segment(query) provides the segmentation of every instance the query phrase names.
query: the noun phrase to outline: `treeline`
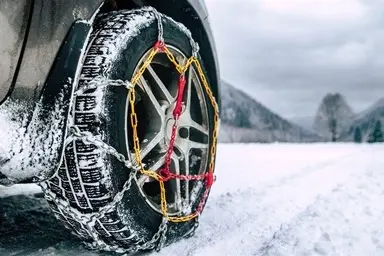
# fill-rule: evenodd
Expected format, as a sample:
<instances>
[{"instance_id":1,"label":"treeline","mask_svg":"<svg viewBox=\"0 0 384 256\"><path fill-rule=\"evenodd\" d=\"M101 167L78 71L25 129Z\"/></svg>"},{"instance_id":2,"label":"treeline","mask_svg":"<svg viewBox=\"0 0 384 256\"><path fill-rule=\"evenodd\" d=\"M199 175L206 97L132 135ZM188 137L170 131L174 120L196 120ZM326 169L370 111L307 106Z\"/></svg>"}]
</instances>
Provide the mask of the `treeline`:
<instances>
[{"instance_id":1,"label":"treeline","mask_svg":"<svg viewBox=\"0 0 384 256\"><path fill-rule=\"evenodd\" d=\"M354 142L359 143L365 142L365 141L369 143L380 143L384 142L384 137L383 133L382 124L380 120L376 120L375 124L371 129L368 134L368 138L364 138L363 134L360 127L356 127L354 133Z\"/></svg>"}]
</instances>

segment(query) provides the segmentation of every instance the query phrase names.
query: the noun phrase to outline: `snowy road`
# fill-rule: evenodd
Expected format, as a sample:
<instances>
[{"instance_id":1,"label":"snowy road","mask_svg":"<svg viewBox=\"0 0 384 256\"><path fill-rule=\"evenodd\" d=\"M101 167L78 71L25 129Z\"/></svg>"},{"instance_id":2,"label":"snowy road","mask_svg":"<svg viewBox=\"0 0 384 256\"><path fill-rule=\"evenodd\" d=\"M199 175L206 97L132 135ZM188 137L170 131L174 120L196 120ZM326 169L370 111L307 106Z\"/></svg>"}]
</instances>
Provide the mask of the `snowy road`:
<instances>
[{"instance_id":1,"label":"snowy road","mask_svg":"<svg viewBox=\"0 0 384 256\"><path fill-rule=\"evenodd\" d=\"M384 255L384 145L375 146L346 144L334 145L289 145L274 144L270 145L219 145L217 172L218 178L213 190L207 207L201 219L201 225L195 236L166 248L160 253L153 255L319 255ZM45 212L43 199L30 196L13 196L25 189L31 193L32 187L19 187L11 190L0 189L0 195L9 194L0 200L0 256L12 252L16 255L95 255L88 252L63 229L53 226L54 220L50 214ZM20 228L15 223L20 221L24 224Z\"/></svg>"}]
</instances>

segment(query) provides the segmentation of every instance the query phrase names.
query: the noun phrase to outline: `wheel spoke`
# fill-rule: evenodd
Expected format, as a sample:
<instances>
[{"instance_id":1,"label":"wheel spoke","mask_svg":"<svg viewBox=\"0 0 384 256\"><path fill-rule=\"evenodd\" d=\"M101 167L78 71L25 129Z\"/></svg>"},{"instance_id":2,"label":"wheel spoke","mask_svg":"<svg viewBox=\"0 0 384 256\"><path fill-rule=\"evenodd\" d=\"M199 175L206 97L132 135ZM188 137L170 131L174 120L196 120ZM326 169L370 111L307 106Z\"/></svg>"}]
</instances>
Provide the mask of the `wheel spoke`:
<instances>
[{"instance_id":1,"label":"wheel spoke","mask_svg":"<svg viewBox=\"0 0 384 256\"><path fill-rule=\"evenodd\" d=\"M189 140L189 139L178 138L175 142L175 146L186 156L189 152L190 149L208 149L209 145L204 143L201 143Z\"/></svg>"},{"instance_id":2,"label":"wheel spoke","mask_svg":"<svg viewBox=\"0 0 384 256\"><path fill-rule=\"evenodd\" d=\"M176 191L175 200L177 209L175 210L180 211L182 207L181 203L182 201L181 190L181 183L180 179L175 179L176 185ZM175 167L174 173L179 175L180 173L180 165L178 156L174 153L173 155L172 153L172 158L174 165L174 169Z\"/></svg>"},{"instance_id":3,"label":"wheel spoke","mask_svg":"<svg viewBox=\"0 0 384 256\"><path fill-rule=\"evenodd\" d=\"M189 154L189 150L185 156L184 154L184 161L185 167L184 173L185 171L185 175L189 175L190 174L189 169L190 169ZM189 199L190 201L189 194L189 181L184 181L185 183L185 196L186 204L189 205Z\"/></svg>"},{"instance_id":4,"label":"wheel spoke","mask_svg":"<svg viewBox=\"0 0 384 256\"><path fill-rule=\"evenodd\" d=\"M141 175L139 179L137 180L137 184L139 187L143 187L145 183L150 181L150 177L149 177L145 175Z\"/></svg>"},{"instance_id":5,"label":"wheel spoke","mask_svg":"<svg viewBox=\"0 0 384 256\"><path fill-rule=\"evenodd\" d=\"M171 94L155 71L150 64L147 69L154 80L165 97L169 104L173 103L175 99Z\"/></svg>"},{"instance_id":6,"label":"wheel spoke","mask_svg":"<svg viewBox=\"0 0 384 256\"><path fill-rule=\"evenodd\" d=\"M192 128L203 134L208 136L209 134L209 133L208 129L201 125L191 119L189 123L189 124L182 126L183 127L187 127Z\"/></svg>"},{"instance_id":7,"label":"wheel spoke","mask_svg":"<svg viewBox=\"0 0 384 256\"><path fill-rule=\"evenodd\" d=\"M148 170L156 172L164 165L166 157L165 153L163 156L162 156L155 162L149 166Z\"/></svg>"},{"instance_id":8,"label":"wheel spoke","mask_svg":"<svg viewBox=\"0 0 384 256\"><path fill-rule=\"evenodd\" d=\"M147 82L144 78L143 75L140 79L140 83L144 89L155 109L157 113L160 117L161 118L161 122L163 122L164 116L163 110L162 109L158 101L153 93L153 92Z\"/></svg>"},{"instance_id":9,"label":"wheel spoke","mask_svg":"<svg viewBox=\"0 0 384 256\"><path fill-rule=\"evenodd\" d=\"M192 80L192 76L194 72L193 67L190 67L189 70L187 85L186 97L186 101L185 110L181 117L180 118L180 123L182 123L181 127L186 127L193 128L199 132L203 134L208 136L209 134L209 130L193 120L191 116L191 98L193 82Z\"/></svg>"},{"instance_id":10,"label":"wheel spoke","mask_svg":"<svg viewBox=\"0 0 384 256\"><path fill-rule=\"evenodd\" d=\"M187 89L186 96L186 104L185 111L189 113L190 113L191 109L191 101L192 85L193 85L192 80L193 67L190 67L188 73Z\"/></svg>"},{"instance_id":11,"label":"wheel spoke","mask_svg":"<svg viewBox=\"0 0 384 256\"><path fill-rule=\"evenodd\" d=\"M149 140L149 142L144 142L142 146L141 153L141 155L142 159L146 157L164 138L164 133L165 132L161 131L160 132L156 134L153 138L153 139L150 140L150 138L143 140Z\"/></svg>"},{"instance_id":12,"label":"wheel spoke","mask_svg":"<svg viewBox=\"0 0 384 256\"><path fill-rule=\"evenodd\" d=\"M196 142L189 140L187 140L187 143L191 144L188 146L192 149L208 149L208 144Z\"/></svg>"}]
</instances>

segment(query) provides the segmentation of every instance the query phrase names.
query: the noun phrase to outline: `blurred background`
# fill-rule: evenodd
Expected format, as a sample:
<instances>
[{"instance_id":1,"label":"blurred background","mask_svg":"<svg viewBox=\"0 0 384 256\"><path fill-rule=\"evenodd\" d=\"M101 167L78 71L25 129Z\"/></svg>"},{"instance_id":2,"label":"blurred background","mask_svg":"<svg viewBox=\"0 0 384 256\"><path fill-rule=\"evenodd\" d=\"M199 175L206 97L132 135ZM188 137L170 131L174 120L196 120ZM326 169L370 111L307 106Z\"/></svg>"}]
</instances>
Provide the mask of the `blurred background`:
<instances>
[{"instance_id":1,"label":"blurred background","mask_svg":"<svg viewBox=\"0 0 384 256\"><path fill-rule=\"evenodd\" d=\"M384 96L384 29L382 25L384 18L384 2L379 0L292 0L288 1L274 0L206 0L208 7L219 54L223 87L222 92L223 101L222 116L221 142L322 142L326 141L349 142L383 142Z\"/></svg>"}]
</instances>

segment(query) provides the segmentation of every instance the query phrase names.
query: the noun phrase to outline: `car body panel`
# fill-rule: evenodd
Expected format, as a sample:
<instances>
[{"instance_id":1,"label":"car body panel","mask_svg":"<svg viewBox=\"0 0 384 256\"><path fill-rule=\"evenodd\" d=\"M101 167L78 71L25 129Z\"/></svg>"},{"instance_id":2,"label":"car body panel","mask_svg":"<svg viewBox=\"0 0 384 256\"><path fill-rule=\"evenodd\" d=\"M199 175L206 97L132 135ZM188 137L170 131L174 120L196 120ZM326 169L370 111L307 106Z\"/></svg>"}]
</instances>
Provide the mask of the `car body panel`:
<instances>
[{"instance_id":1,"label":"car body panel","mask_svg":"<svg viewBox=\"0 0 384 256\"><path fill-rule=\"evenodd\" d=\"M208 16L208 11L204 0L188 0L189 3L197 13L201 19L205 20Z\"/></svg>"},{"instance_id":2,"label":"car body panel","mask_svg":"<svg viewBox=\"0 0 384 256\"><path fill-rule=\"evenodd\" d=\"M50 70L64 39L75 20L89 20L100 6L102 2L101 0L89 0L85 1L71 0L55 0L51 1L41 0L35 0L33 8L33 13L24 54L15 86L15 91L11 94L13 98L22 99L30 99L37 100L41 92Z\"/></svg>"},{"instance_id":3,"label":"car body panel","mask_svg":"<svg viewBox=\"0 0 384 256\"><path fill-rule=\"evenodd\" d=\"M17 68L28 24L30 8L31 8L31 0L20 0L16 1L12 0L1 0L0 3L0 76L0 102L4 99L12 85Z\"/></svg>"},{"instance_id":4,"label":"car body panel","mask_svg":"<svg viewBox=\"0 0 384 256\"><path fill-rule=\"evenodd\" d=\"M59 53L61 57L55 59L47 79L46 84L52 86L45 86L38 102L35 106L31 105L29 101L14 100L9 97L0 107L0 125L4 125L5 120L9 123L7 127L0 127L0 134L8 138L0 138L0 185L11 185L17 183L34 183L43 181L52 177L52 176L60 166L65 146L65 139L68 133L67 129L69 113L72 103L75 86L75 82L78 78L77 66L82 63L82 61L91 30L91 24L82 22L75 22L71 27L69 32L60 49Z\"/></svg>"}]
</instances>

